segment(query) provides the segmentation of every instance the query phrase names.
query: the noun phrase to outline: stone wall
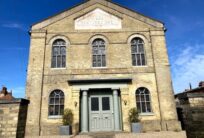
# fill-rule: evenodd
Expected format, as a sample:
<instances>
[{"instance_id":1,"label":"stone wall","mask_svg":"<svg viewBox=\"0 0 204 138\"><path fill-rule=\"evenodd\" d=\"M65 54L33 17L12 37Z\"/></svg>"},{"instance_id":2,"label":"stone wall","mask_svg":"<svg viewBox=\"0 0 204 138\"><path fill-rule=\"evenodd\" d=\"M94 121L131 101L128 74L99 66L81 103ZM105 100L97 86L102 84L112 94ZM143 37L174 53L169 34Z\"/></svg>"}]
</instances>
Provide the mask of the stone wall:
<instances>
[{"instance_id":1,"label":"stone wall","mask_svg":"<svg viewBox=\"0 0 204 138\"><path fill-rule=\"evenodd\" d=\"M13 99L15 100L8 101L4 100L0 100L0 137L3 138L23 138L25 134L26 119L27 115L27 110L29 101L24 99Z\"/></svg>"},{"instance_id":2,"label":"stone wall","mask_svg":"<svg viewBox=\"0 0 204 138\"><path fill-rule=\"evenodd\" d=\"M204 94L201 93L200 92L198 97L198 93L187 93L187 94L178 100L177 98L177 110L179 118L182 124L182 128L186 130L188 138L203 138L204 136Z\"/></svg>"}]
</instances>

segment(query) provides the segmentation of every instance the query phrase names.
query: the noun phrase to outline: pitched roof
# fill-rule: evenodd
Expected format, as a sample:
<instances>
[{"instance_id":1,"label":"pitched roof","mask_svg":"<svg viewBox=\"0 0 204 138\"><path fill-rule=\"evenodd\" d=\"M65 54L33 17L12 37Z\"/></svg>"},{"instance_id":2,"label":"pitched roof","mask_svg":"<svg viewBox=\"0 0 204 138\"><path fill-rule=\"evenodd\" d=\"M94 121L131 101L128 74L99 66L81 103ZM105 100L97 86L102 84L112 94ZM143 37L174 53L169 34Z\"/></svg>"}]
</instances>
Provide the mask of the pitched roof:
<instances>
[{"instance_id":1,"label":"pitched roof","mask_svg":"<svg viewBox=\"0 0 204 138\"><path fill-rule=\"evenodd\" d=\"M12 92L8 93L10 92L8 92L6 87L3 87L1 91L0 92L0 100L12 100L15 98L12 96Z\"/></svg>"},{"instance_id":2,"label":"pitched roof","mask_svg":"<svg viewBox=\"0 0 204 138\"><path fill-rule=\"evenodd\" d=\"M84 9L96 4L100 4L114 10L132 17L137 19L141 21L156 27L163 27L163 25L164 23L160 21L144 15L126 7L120 5L116 3L104 0L88 0L90 1L83 2L76 5L71 8L65 10L47 18L43 20L32 25L32 30L39 29L40 29L47 26L52 23L69 16Z\"/></svg>"}]
</instances>

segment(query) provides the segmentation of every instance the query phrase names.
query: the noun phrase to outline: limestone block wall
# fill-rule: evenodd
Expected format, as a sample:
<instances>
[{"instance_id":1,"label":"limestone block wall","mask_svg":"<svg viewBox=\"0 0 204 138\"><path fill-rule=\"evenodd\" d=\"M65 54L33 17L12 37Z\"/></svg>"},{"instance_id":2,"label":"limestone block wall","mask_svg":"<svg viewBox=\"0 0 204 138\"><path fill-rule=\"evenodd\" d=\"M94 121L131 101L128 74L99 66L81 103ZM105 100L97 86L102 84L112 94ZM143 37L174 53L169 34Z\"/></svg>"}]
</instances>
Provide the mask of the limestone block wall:
<instances>
[{"instance_id":1,"label":"limestone block wall","mask_svg":"<svg viewBox=\"0 0 204 138\"><path fill-rule=\"evenodd\" d=\"M170 70L166 45L164 33L164 31L151 31L151 40L153 52L153 58L155 70L155 76L157 85L159 106L160 110L161 121L162 126L162 130L181 130L180 123L176 120L178 120L176 112L176 106L174 100L172 82L170 72Z\"/></svg>"},{"instance_id":2,"label":"limestone block wall","mask_svg":"<svg viewBox=\"0 0 204 138\"><path fill-rule=\"evenodd\" d=\"M204 98L202 97L192 97L187 100L189 101L183 102L183 101L178 104L178 112L179 118L182 123L183 129L186 130L188 138L203 138L204 136Z\"/></svg>"},{"instance_id":3,"label":"limestone block wall","mask_svg":"<svg viewBox=\"0 0 204 138\"><path fill-rule=\"evenodd\" d=\"M24 99L14 99L16 100L8 101L0 101L0 137L3 138L23 138L25 135L25 128L26 124L27 110L29 101Z\"/></svg>"}]
</instances>

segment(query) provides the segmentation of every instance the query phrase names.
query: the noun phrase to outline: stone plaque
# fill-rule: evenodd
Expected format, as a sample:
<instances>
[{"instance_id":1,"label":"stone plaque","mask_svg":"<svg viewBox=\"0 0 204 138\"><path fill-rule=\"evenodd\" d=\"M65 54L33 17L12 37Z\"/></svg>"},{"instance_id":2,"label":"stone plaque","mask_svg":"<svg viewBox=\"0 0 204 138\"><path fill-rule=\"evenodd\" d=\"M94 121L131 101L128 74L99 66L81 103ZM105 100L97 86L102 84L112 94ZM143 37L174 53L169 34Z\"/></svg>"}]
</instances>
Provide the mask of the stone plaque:
<instances>
[{"instance_id":1,"label":"stone plaque","mask_svg":"<svg viewBox=\"0 0 204 138\"><path fill-rule=\"evenodd\" d=\"M113 15L102 10L98 8L80 17L75 20L75 28L76 30L85 29L121 29L122 27L122 23L121 19Z\"/></svg>"}]
</instances>

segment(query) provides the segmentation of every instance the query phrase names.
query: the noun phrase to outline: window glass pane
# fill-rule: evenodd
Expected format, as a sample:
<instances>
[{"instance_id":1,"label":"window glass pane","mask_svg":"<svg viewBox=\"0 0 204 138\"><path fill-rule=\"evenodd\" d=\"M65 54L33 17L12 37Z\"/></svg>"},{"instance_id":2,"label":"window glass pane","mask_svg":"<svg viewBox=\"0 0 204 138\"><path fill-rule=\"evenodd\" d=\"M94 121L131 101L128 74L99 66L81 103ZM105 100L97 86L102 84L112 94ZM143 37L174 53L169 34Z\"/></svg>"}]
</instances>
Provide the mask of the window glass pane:
<instances>
[{"instance_id":1,"label":"window glass pane","mask_svg":"<svg viewBox=\"0 0 204 138\"><path fill-rule=\"evenodd\" d=\"M147 107L147 112L151 112L150 102L148 102L146 103Z\"/></svg>"},{"instance_id":2,"label":"window glass pane","mask_svg":"<svg viewBox=\"0 0 204 138\"><path fill-rule=\"evenodd\" d=\"M137 53L137 47L134 45L131 46L132 53Z\"/></svg>"},{"instance_id":3,"label":"window glass pane","mask_svg":"<svg viewBox=\"0 0 204 138\"><path fill-rule=\"evenodd\" d=\"M142 54L141 55L142 60L141 58L142 62L142 66L143 65L147 64L145 62L145 56L146 55Z\"/></svg>"},{"instance_id":4,"label":"window glass pane","mask_svg":"<svg viewBox=\"0 0 204 138\"><path fill-rule=\"evenodd\" d=\"M139 44L143 43L143 40L139 38L136 39L138 39L138 43L141 43Z\"/></svg>"},{"instance_id":5,"label":"window glass pane","mask_svg":"<svg viewBox=\"0 0 204 138\"><path fill-rule=\"evenodd\" d=\"M149 95L146 95L146 101L150 101Z\"/></svg>"},{"instance_id":6,"label":"window glass pane","mask_svg":"<svg viewBox=\"0 0 204 138\"><path fill-rule=\"evenodd\" d=\"M63 105L64 105L64 98L60 98L60 104Z\"/></svg>"},{"instance_id":7,"label":"window glass pane","mask_svg":"<svg viewBox=\"0 0 204 138\"><path fill-rule=\"evenodd\" d=\"M136 66L136 55L134 54L132 54L132 65Z\"/></svg>"},{"instance_id":8,"label":"window glass pane","mask_svg":"<svg viewBox=\"0 0 204 138\"><path fill-rule=\"evenodd\" d=\"M100 67L101 67L101 63L102 63L101 59L101 55L98 55L97 58L97 66Z\"/></svg>"},{"instance_id":9,"label":"window glass pane","mask_svg":"<svg viewBox=\"0 0 204 138\"><path fill-rule=\"evenodd\" d=\"M140 54L138 54L136 55L137 65L141 65Z\"/></svg>"},{"instance_id":10,"label":"window glass pane","mask_svg":"<svg viewBox=\"0 0 204 138\"><path fill-rule=\"evenodd\" d=\"M61 98L64 97L64 93L61 91L60 90L60 94L59 94Z\"/></svg>"},{"instance_id":11,"label":"window glass pane","mask_svg":"<svg viewBox=\"0 0 204 138\"><path fill-rule=\"evenodd\" d=\"M66 67L66 56L62 56L62 67Z\"/></svg>"},{"instance_id":12,"label":"window glass pane","mask_svg":"<svg viewBox=\"0 0 204 138\"><path fill-rule=\"evenodd\" d=\"M145 101L145 97L142 93L142 95L140 95L141 101Z\"/></svg>"},{"instance_id":13,"label":"window glass pane","mask_svg":"<svg viewBox=\"0 0 204 138\"><path fill-rule=\"evenodd\" d=\"M93 48L93 54L96 54L94 55L98 54L98 49L95 45Z\"/></svg>"},{"instance_id":14,"label":"window glass pane","mask_svg":"<svg viewBox=\"0 0 204 138\"><path fill-rule=\"evenodd\" d=\"M56 57L54 55L52 58L52 63L51 67L56 67Z\"/></svg>"},{"instance_id":15,"label":"window glass pane","mask_svg":"<svg viewBox=\"0 0 204 138\"><path fill-rule=\"evenodd\" d=\"M60 115L63 115L64 109L64 105L60 105Z\"/></svg>"},{"instance_id":16,"label":"window glass pane","mask_svg":"<svg viewBox=\"0 0 204 138\"><path fill-rule=\"evenodd\" d=\"M49 115L54 115L54 105L50 105L49 108Z\"/></svg>"},{"instance_id":17,"label":"window glass pane","mask_svg":"<svg viewBox=\"0 0 204 138\"><path fill-rule=\"evenodd\" d=\"M102 58L102 65L103 67L106 66L106 62L105 55L103 55Z\"/></svg>"},{"instance_id":18,"label":"window glass pane","mask_svg":"<svg viewBox=\"0 0 204 138\"><path fill-rule=\"evenodd\" d=\"M105 53L105 46L100 46L99 49L100 47L99 52L99 54L104 55Z\"/></svg>"},{"instance_id":19,"label":"window glass pane","mask_svg":"<svg viewBox=\"0 0 204 138\"><path fill-rule=\"evenodd\" d=\"M140 114L141 111L140 102L137 102L137 109Z\"/></svg>"},{"instance_id":20,"label":"window glass pane","mask_svg":"<svg viewBox=\"0 0 204 138\"><path fill-rule=\"evenodd\" d=\"M55 100L55 104L60 104L59 98L56 98Z\"/></svg>"},{"instance_id":21,"label":"window glass pane","mask_svg":"<svg viewBox=\"0 0 204 138\"><path fill-rule=\"evenodd\" d=\"M104 110L110 110L110 101L109 97L102 97L102 110L106 111Z\"/></svg>"},{"instance_id":22,"label":"window glass pane","mask_svg":"<svg viewBox=\"0 0 204 138\"><path fill-rule=\"evenodd\" d=\"M54 98L50 98L49 104L54 104Z\"/></svg>"},{"instance_id":23,"label":"window glass pane","mask_svg":"<svg viewBox=\"0 0 204 138\"><path fill-rule=\"evenodd\" d=\"M54 98L55 96L55 92L51 92L50 97Z\"/></svg>"},{"instance_id":24,"label":"window glass pane","mask_svg":"<svg viewBox=\"0 0 204 138\"><path fill-rule=\"evenodd\" d=\"M146 109L145 102L141 102L142 106L142 112L146 112Z\"/></svg>"},{"instance_id":25,"label":"window glass pane","mask_svg":"<svg viewBox=\"0 0 204 138\"><path fill-rule=\"evenodd\" d=\"M134 38L131 42L132 45L137 45L137 40L135 39Z\"/></svg>"},{"instance_id":26,"label":"window glass pane","mask_svg":"<svg viewBox=\"0 0 204 138\"><path fill-rule=\"evenodd\" d=\"M138 44L138 48L140 53L143 53L144 52L143 45L144 44Z\"/></svg>"},{"instance_id":27,"label":"window glass pane","mask_svg":"<svg viewBox=\"0 0 204 138\"><path fill-rule=\"evenodd\" d=\"M93 65L95 68L97 61L97 56L94 55L93 58Z\"/></svg>"},{"instance_id":28,"label":"window glass pane","mask_svg":"<svg viewBox=\"0 0 204 138\"><path fill-rule=\"evenodd\" d=\"M55 41L53 44L53 45L62 46L66 45L66 42L64 40L60 39L56 40Z\"/></svg>"},{"instance_id":29,"label":"window glass pane","mask_svg":"<svg viewBox=\"0 0 204 138\"><path fill-rule=\"evenodd\" d=\"M54 115L59 115L59 111L60 107L59 105L55 105L55 108Z\"/></svg>"},{"instance_id":30,"label":"window glass pane","mask_svg":"<svg viewBox=\"0 0 204 138\"><path fill-rule=\"evenodd\" d=\"M98 111L99 109L99 102L98 98L91 98L91 110L94 111Z\"/></svg>"},{"instance_id":31,"label":"window glass pane","mask_svg":"<svg viewBox=\"0 0 204 138\"><path fill-rule=\"evenodd\" d=\"M61 55L66 55L66 48L65 47L61 47Z\"/></svg>"},{"instance_id":32,"label":"window glass pane","mask_svg":"<svg viewBox=\"0 0 204 138\"><path fill-rule=\"evenodd\" d=\"M97 62L93 62L93 67L97 67Z\"/></svg>"},{"instance_id":33,"label":"window glass pane","mask_svg":"<svg viewBox=\"0 0 204 138\"><path fill-rule=\"evenodd\" d=\"M61 67L61 56L57 56L57 67Z\"/></svg>"},{"instance_id":34,"label":"window glass pane","mask_svg":"<svg viewBox=\"0 0 204 138\"><path fill-rule=\"evenodd\" d=\"M53 47L53 56L56 56L60 54L59 49L59 47Z\"/></svg>"},{"instance_id":35,"label":"window glass pane","mask_svg":"<svg viewBox=\"0 0 204 138\"><path fill-rule=\"evenodd\" d=\"M139 95L136 95L136 101L139 102L140 100L140 99Z\"/></svg>"}]
</instances>

